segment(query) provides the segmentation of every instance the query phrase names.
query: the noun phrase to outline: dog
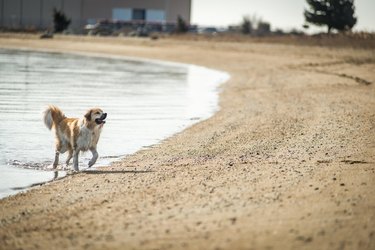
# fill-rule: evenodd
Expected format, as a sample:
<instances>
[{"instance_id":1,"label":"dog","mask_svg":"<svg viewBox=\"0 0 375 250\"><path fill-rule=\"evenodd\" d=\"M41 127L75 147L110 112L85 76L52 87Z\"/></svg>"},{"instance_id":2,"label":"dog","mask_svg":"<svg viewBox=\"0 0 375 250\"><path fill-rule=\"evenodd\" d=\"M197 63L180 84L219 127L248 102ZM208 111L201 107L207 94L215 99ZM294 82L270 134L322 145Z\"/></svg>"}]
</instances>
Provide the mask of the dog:
<instances>
[{"instance_id":1,"label":"dog","mask_svg":"<svg viewBox=\"0 0 375 250\"><path fill-rule=\"evenodd\" d=\"M67 167L71 159L73 156L73 163L74 171L79 171L78 163L78 159L80 151L84 152L90 150L92 154L92 157L88 164L88 167L93 166L98 158L97 145L103 126L108 113L104 113L102 109L98 108L93 108L87 111L83 118L67 118L64 114L57 106L49 105L43 113L43 119L44 123L49 130L54 129L55 135L55 157L53 167L55 169L59 162L59 155L68 151L69 154L66 161Z\"/></svg>"}]
</instances>

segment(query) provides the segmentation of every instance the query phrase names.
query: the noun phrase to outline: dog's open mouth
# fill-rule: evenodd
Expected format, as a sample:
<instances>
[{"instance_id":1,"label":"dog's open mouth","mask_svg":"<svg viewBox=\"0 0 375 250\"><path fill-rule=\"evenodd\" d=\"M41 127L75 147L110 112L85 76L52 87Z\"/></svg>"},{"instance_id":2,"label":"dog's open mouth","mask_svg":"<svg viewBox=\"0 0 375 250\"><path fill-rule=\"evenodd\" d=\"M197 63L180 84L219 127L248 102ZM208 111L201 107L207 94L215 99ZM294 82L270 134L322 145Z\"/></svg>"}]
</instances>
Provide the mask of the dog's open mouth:
<instances>
[{"instance_id":1,"label":"dog's open mouth","mask_svg":"<svg viewBox=\"0 0 375 250\"><path fill-rule=\"evenodd\" d=\"M96 124L101 125L99 124L104 124L106 121L105 120L107 116L107 113L103 113L100 118L95 119Z\"/></svg>"}]
</instances>

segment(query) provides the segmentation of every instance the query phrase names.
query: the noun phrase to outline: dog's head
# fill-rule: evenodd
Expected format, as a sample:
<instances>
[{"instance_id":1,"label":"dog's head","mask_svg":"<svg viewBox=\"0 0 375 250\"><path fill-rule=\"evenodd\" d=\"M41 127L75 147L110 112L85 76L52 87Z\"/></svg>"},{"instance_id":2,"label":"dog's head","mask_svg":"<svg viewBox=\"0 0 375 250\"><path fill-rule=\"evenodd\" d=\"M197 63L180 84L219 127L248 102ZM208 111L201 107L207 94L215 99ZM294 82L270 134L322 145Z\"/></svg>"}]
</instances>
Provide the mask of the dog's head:
<instances>
[{"instance_id":1,"label":"dog's head","mask_svg":"<svg viewBox=\"0 0 375 250\"><path fill-rule=\"evenodd\" d=\"M94 123L97 125L102 125L106 122L105 120L107 116L107 113L105 113L99 108L95 108L88 110L84 117L87 121L88 122Z\"/></svg>"}]
</instances>

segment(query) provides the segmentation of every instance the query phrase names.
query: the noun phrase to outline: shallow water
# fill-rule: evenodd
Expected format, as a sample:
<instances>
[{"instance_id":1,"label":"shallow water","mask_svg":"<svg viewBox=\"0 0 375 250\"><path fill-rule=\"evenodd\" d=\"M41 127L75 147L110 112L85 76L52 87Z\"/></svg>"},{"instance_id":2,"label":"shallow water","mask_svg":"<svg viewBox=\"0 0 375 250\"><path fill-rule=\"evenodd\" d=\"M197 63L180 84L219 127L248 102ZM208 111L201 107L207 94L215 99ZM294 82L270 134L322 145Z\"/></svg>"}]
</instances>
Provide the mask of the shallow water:
<instances>
[{"instance_id":1,"label":"shallow water","mask_svg":"<svg viewBox=\"0 0 375 250\"><path fill-rule=\"evenodd\" d=\"M94 56L11 50L0 50L0 111L1 115L0 130L0 198L14 193L30 185L51 180L56 177L56 173L47 170L52 163L54 155L54 135L44 125L41 119L43 110L47 104L53 104L61 108L68 117L81 117L88 108L101 107L108 115L98 146L99 158L95 166L104 166L144 147L157 143L171 135L199 121L210 117L218 108L218 85L228 78L227 74L198 66L115 58L106 58ZM89 152L80 157L80 169L85 168L91 156ZM60 164L65 162L65 154L60 157ZM59 171L58 176L65 176L65 171Z\"/></svg>"}]
</instances>

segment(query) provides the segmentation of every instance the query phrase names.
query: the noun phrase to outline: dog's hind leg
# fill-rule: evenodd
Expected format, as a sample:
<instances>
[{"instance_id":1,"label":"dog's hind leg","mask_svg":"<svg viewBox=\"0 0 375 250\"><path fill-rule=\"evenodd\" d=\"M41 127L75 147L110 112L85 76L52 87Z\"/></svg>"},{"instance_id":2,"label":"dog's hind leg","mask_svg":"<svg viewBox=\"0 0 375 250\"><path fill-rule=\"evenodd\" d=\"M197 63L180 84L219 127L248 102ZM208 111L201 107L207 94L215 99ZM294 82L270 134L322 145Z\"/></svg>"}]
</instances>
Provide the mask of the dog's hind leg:
<instances>
[{"instance_id":1,"label":"dog's hind leg","mask_svg":"<svg viewBox=\"0 0 375 250\"><path fill-rule=\"evenodd\" d=\"M73 166L75 171L79 171L78 163L79 157L79 150L75 150L77 149L73 150Z\"/></svg>"},{"instance_id":2,"label":"dog's hind leg","mask_svg":"<svg viewBox=\"0 0 375 250\"><path fill-rule=\"evenodd\" d=\"M54 170L58 165L59 161L59 157L60 151L62 147L59 139L56 136L55 147L55 156L53 166Z\"/></svg>"},{"instance_id":3,"label":"dog's hind leg","mask_svg":"<svg viewBox=\"0 0 375 250\"><path fill-rule=\"evenodd\" d=\"M54 170L58 165L59 160L59 156L60 152L57 150L56 149L54 162L53 165Z\"/></svg>"},{"instance_id":4,"label":"dog's hind leg","mask_svg":"<svg viewBox=\"0 0 375 250\"><path fill-rule=\"evenodd\" d=\"M67 158L66 161L66 166L69 166L70 161L73 156L73 150L69 149L69 152L67 153L69 153Z\"/></svg>"},{"instance_id":5,"label":"dog's hind leg","mask_svg":"<svg viewBox=\"0 0 375 250\"><path fill-rule=\"evenodd\" d=\"M96 148L90 148L90 150L92 153L92 158L89 162L88 167L89 167L93 166L98 158L98 156L99 156L97 151Z\"/></svg>"}]
</instances>

